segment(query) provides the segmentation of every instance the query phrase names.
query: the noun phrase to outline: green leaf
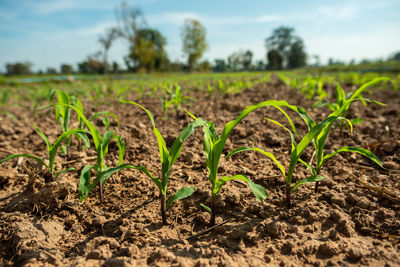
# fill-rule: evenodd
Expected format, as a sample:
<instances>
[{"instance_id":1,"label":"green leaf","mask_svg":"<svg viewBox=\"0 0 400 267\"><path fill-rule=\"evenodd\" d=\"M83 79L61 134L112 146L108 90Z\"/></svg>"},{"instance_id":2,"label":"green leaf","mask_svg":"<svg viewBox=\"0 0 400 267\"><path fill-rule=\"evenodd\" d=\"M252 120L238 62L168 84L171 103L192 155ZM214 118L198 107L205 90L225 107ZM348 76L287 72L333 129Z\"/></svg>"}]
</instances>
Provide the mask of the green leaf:
<instances>
[{"instance_id":1,"label":"green leaf","mask_svg":"<svg viewBox=\"0 0 400 267\"><path fill-rule=\"evenodd\" d=\"M382 163L377 156L370 151L366 149L362 148L346 146L344 146L338 149L334 152L325 156L322 163L323 164L330 158L335 155L342 152L352 152L360 154L368 158L374 162L382 168L385 169Z\"/></svg>"},{"instance_id":2,"label":"green leaf","mask_svg":"<svg viewBox=\"0 0 400 267\"><path fill-rule=\"evenodd\" d=\"M266 198L268 197L268 195L264 187L253 182L249 179L248 180L248 184L251 190L255 196L259 201L261 201Z\"/></svg>"},{"instance_id":3,"label":"green leaf","mask_svg":"<svg viewBox=\"0 0 400 267\"><path fill-rule=\"evenodd\" d=\"M51 145L46 135L33 123L34 126L36 131L39 135L44 141L46 144L48 151L51 149Z\"/></svg>"},{"instance_id":4,"label":"green leaf","mask_svg":"<svg viewBox=\"0 0 400 267\"><path fill-rule=\"evenodd\" d=\"M75 170L75 168L73 167L69 167L69 168L62 170L56 173L53 179L56 180L61 174L71 171Z\"/></svg>"},{"instance_id":5,"label":"green leaf","mask_svg":"<svg viewBox=\"0 0 400 267\"><path fill-rule=\"evenodd\" d=\"M138 106L144 110L148 115L151 121L153 128L155 128L154 117L152 113L148 110L139 104L133 101L132 101L125 99L119 99L120 101L124 103L133 104Z\"/></svg>"},{"instance_id":6,"label":"green leaf","mask_svg":"<svg viewBox=\"0 0 400 267\"><path fill-rule=\"evenodd\" d=\"M124 99L120 99L120 101L124 103L133 104L139 107L145 111L148 115L151 121L153 127L153 131L157 139L158 143L161 162L162 166L162 170L163 178L167 176L168 176L169 165L169 158L170 156L166 146L165 141L158 129L155 126L154 117L152 113L148 110L139 104L135 102L128 100ZM162 178L163 187L163 191L165 191L166 190L167 178L163 179Z\"/></svg>"},{"instance_id":7,"label":"green leaf","mask_svg":"<svg viewBox=\"0 0 400 267\"><path fill-rule=\"evenodd\" d=\"M290 105L285 101L272 100L268 100L251 106L246 107L239 115L236 119L231 121L226 124L222 132L220 139L216 142L215 147L213 150L213 169L217 169L220 157L222 153L223 149L228 137L235 126L242 120L251 112L259 108L271 106L276 108L281 111L283 111L278 107L286 107L291 109L297 112L297 107ZM288 116L284 114L289 120L290 125L291 125L294 132L296 132L295 128L293 123Z\"/></svg>"},{"instance_id":8,"label":"green leaf","mask_svg":"<svg viewBox=\"0 0 400 267\"><path fill-rule=\"evenodd\" d=\"M290 189L290 193L291 193L299 186L305 183L315 182L323 180L326 177L324 177L320 175L314 175L309 177L308 177L299 181Z\"/></svg>"},{"instance_id":9,"label":"green leaf","mask_svg":"<svg viewBox=\"0 0 400 267\"><path fill-rule=\"evenodd\" d=\"M86 125L88 127L93 139L95 145L96 151L102 141L102 137L100 133L94 124L87 120L83 113L83 112L80 107L76 107L69 105L67 105L71 108L73 108L78 115Z\"/></svg>"},{"instance_id":10,"label":"green leaf","mask_svg":"<svg viewBox=\"0 0 400 267\"><path fill-rule=\"evenodd\" d=\"M125 169L135 168L136 167L130 164L123 164L113 168L108 168L102 172L98 174L94 181L93 182L90 186L90 190L91 190L100 182L98 181L102 181L102 185L103 187L109 177L113 174L120 171L120 170Z\"/></svg>"},{"instance_id":11,"label":"green leaf","mask_svg":"<svg viewBox=\"0 0 400 267\"><path fill-rule=\"evenodd\" d=\"M364 120L361 118L356 118L352 120L351 119L351 124L355 125L363 122Z\"/></svg>"},{"instance_id":12,"label":"green leaf","mask_svg":"<svg viewBox=\"0 0 400 267\"><path fill-rule=\"evenodd\" d=\"M76 133L75 134L78 140L83 140L84 143L87 148L91 148L89 147L91 146L90 141L88 137L85 133L78 132Z\"/></svg>"},{"instance_id":13,"label":"green leaf","mask_svg":"<svg viewBox=\"0 0 400 267\"><path fill-rule=\"evenodd\" d=\"M166 204L166 210L168 210L170 206L173 202L187 197L193 194L194 190L194 187L192 186L188 187L183 187L180 189L173 195L169 198Z\"/></svg>"},{"instance_id":14,"label":"green leaf","mask_svg":"<svg viewBox=\"0 0 400 267\"><path fill-rule=\"evenodd\" d=\"M229 177L230 176L225 176L219 179L217 183L217 187L215 189L212 193L217 194L225 183L231 180L240 180L246 182L257 199L261 201L267 197L268 197L268 195L265 189L260 185L253 183L250 179L250 178L245 175L242 175L238 174L240 175L236 175Z\"/></svg>"},{"instance_id":15,"label":"green leaf","mask_svg":"<svg viewBox=\"0 0 400 267\"><path fill-rule=\"evenodd\" d=\"M188 126L182 130L180 134L175 140L171 147L170 151L169 152L169 162L170 166L174 163L179 156L184 142L194 131L196 128L202 125L199 121L196 120L188 124Z\"/></svg>"},{"instance_id":16,"label":"green leaf","mask_svg":"<svg viewBox=\"0 0 400 267\"><path fill-rule=\"evenodd\" d=\"M90 172L91 166L87 165L82 169L80 177L79 190L79 195L82 202L84 202L87 198L91 189L90 186L90 180L91 176Z\"/></svg>"},{"instance_id":17,"label":"green leaf","mask_svg":"<svg viewBox=\"0 0 400 267\"><path fill-rule=\"evenodd\" d=\"M119 160L118 165L121 165L123 163L125 152L125 143L123 138L124 137L120 136L117 135L113 138L116 139L119 150Z\"/></svg>"},{"instance_id":18,"label":"green leaf","mask_svg":"<svg viewBox=\"0 0 400 267\"><path fill-rule=\"evenodd\" d=\"M228 153L229 154L225 157L227 158L231 156L240 152L247 151L255 151L260 153L268 157L275 162L275 163L285 178L286 174L285 173L285 168L275 157L272 153L265 151L259 148L241 147L236 149L235 149Z\"/></svg>"},{"instance_id":19,"label":"green leaf","mask_svg":"<svg viewBox=\"0 0 400 267\"><path fill-rule=\"evenodd\" d=\"M299 162L306 166L311 172L312 174L316 176L317 174L317 172L315 168L311 165L304 161L300 158L299 157Z\"/></svg>"},{"instance_id":20,"label":"green leaf","mask_svg":"<svg viewBox=\"0 0 400 267\"><path fill-rule=\"evenodd\" d=\"M351 96L346 102L350 103L350 102L359 96L362 92L368 88L368 87L373 86L381 82L387 81L391 79L387 77L379 77L377 78L376 78L371 81L364 84L351 95Z\"/></svg>"},{"instance_id":21,"label":"green leaf","mask_svg":"<svg viewBox=\"0 0 400 267\"><path fill-rule=\"evenodd\" d=\"M205 209L208 213L212 214L211 208L201 203L200 206Z\"/></svg>"},{"instance_id":22,"label":"green leaf","mask_svg":"<svg viewBox=\"0 0 400 267\"><path fill-rule=\"evenodd\" d=\"M31 158L37 161L48 169L49 169L49 167L41 158L28 154L13 154L6 157L1 160L0 159L0 164L4 163L4 162L14 158L20 157L24 157Z\"/></svg>"},{"instance_id":23,"label":"green leaf","mask_svg":"<svg viewBox=\"0 0 400 267\"><path fill-rule=\"evenodd\" d=\"M108 126L109 126L108 116L109 118L109 116L113 117L117 124L117 128L119 128L120 125L118 117L113 113L108 111L101 111L103 112L98 112L93 115L87 120L92 121L96 118L104 115L103 119L105 119L107 119L107 123L103 120L103 123L106 127L108 129L107 125L106 125L108 122Z\"/></svg>"},{"instance_id":24,"label":"green leaf","mask_svg":"<svg viewBox=\"0 0 400 267\"><path fill-rule=\"evenodd\" d=\"M121 168L130 168L138 170L144 173L145 174L155 182L160 191L162 191L162 185L160 179L156 178L152 175L148 169L142 166L135 166L131 164L124 164L120 166L124 166Z\"/></svg>"},{"instance_id":25,"label":"green leaf","mask_svg":"<svg viewBox=\"0 0 400 267\"><path fill-rule=\"evenodd\" d=\"M59 147L64 139L69 139L71 135L72 135L78 132L87 132L84 130L76 129L72 129L63 133L57 138L55 142L50 148L48 152L49 154L49 165L50 171L53 175L53 171L54 163L57 151Z\"/></svg>"}]
</instances>

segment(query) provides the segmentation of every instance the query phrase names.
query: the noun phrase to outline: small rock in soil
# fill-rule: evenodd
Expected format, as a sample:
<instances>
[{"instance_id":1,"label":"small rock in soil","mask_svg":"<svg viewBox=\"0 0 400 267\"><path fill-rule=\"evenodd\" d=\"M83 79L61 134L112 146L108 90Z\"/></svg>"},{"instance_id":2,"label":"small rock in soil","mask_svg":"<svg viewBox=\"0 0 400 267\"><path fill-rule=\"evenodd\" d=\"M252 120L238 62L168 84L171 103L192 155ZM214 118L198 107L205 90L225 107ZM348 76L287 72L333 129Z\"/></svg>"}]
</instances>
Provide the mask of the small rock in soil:
<instances>
[{"instance_id":1,"label":"small rock in soil","mask_svg":"<svg viewBox=\"0 0 400 267\"><path fill-rule=\"evenodd\" d=\"M360 249L356 248L350 248L348 252L347 251L347 256L350 260L355 261L359 261L363 256L362 251Z\"/></svg>"},{"instance_id":2,"label":"small rock in soil","mask_svg":"<svg viewBox=\"0 0 400 267\"><path fill-rule=\"evenodd\" d=\"M323 258L329 258L334 256L338 254L339 252L339 250L337 246L334 242L328 241L323 243L319 246L317 254L321 254L320 256Z\"/></svg>"}]
</instances>

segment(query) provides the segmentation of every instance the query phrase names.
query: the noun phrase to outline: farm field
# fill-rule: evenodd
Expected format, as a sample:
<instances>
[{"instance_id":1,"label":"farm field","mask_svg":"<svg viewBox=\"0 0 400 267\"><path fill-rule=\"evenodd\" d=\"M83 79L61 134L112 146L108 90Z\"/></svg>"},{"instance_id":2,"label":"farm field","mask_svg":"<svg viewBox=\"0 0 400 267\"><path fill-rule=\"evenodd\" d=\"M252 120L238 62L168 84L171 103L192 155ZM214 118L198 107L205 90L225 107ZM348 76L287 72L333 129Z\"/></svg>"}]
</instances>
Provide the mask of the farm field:
<instances>
[{"instance_id":1,"label":"farm field","mask_svg":"<svg viewBox=\"0 0 400 267\"><path fill-rule=\"evenodd\" d=\"M55 110L66 105L48 106L52 89L60 90L81 101L86 119L96 114L90 124L103 134L106 130L115 131L114 139L109 144L104 163L111 168L121 166L121 136L125 145L124 164L133 164L112 174L104 184L102 191L104 200L100 200L98 186L89 187L82 185L90 172L94 183L99 168L95 137L79 120L75 109L70 109L69 129L84 129L92 146L88 148L75 135L57 151L54 162L54 172L50 173L33 158L17 157L0 164L0 251L1 265L48 266L214 266L352 266L365 265L400 266L400 77L392 74L387 80L378 78L387 75L349 73L315 76L290 72L268 73L249 73L145 76L135 79L105 80L73 80L38 83L17 83L0 85L1 98L0 123L0 160L11 154L31 154L49 161L49 152L43 139L35 130L33 123L47 136L52 145L63 132L62 119L55 121ZM167 198L183 187L194 187L192 195L172 203L166 211L167 226L163 224L160 208L160 191L157 184L134 166L144 166L154 177L161 177L162 170L158 141L149 116L140 106L124 103L118 99L126 99L138 103L153 114L155 126L163 136L167 150L173 147L175 138L193 121L199 124L184 142L181 153L172 166L166 191ZM366 87L355 101L346 102L352 95L341 95L343 102L351 105L348 111L336 113L338 120L325 122L332 126L324 148L325 156L344 146L362 148L356 151L335 154L316 172L317 157L311 138L318 138L320 131L311 136L304 119L293 109L285 107L277 108L278 103L264 101L283 100L295 107L302 107L318 125L340 108L337 97L337 81L346 93ZM192 117L215 123L215 131L220 136L225 125L236 118L247 107L264 102L243 118L230 132L216 168L219 180L241 174L243 179L228 181L211 198L210 167L203 152L203 125ZM311 137L297 163L291 159L292 141L300 145L304 136ZM240 147L259 148L272 154L281 165L258 151L244 151L225 158L229 152ZM290 204L287 198L287 188L308 177L313 177L289 193ZM362 155L367 149L380 159L373 161ZM210 228L209 206L215 213L214 227ZM56 176L57 172L71 167L75 169ZM56 103L61 93L55 93L51 103ZM291 166L293 176L287 185ZM318 180L318 191L313 191Z\"/></svg>"}]
</instances>

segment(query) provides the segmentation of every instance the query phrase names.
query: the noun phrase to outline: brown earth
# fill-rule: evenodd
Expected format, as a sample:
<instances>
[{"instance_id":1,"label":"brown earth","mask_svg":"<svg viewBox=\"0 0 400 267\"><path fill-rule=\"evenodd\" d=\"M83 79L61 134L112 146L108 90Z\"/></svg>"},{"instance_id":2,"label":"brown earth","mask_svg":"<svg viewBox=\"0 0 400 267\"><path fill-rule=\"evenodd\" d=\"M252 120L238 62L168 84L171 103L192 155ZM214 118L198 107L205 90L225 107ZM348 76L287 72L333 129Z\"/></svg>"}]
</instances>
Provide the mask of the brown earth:
<instances>
[{"instance_id":1,"label":"brown earth","mask_svg":"<svg viewBox=\"0 0 400 267\"><path fill-rule=\"evenodd\" d=\"M228 182L219 193L217 223L226 223L194 239L186 239L208 228L209 214L199 205L208 201L210 190L202 147L202 132L199 128L185 143L180 157L173 167L168 194L175 192L183 185L192 185L197 189L191 197L175 203L167 213L169 226L162 226L159 211L158 191L154 183L142 173L132 170L125 170L112 176L105 186L105 203L100 204L96 189L85 203L81 204L77 192L80 171L87 162L93 164L94 149L80 150L74 140L69 158L57 157L57 169L66 161L78 170L63 175L55 182L47 182L40 173L35 180L29 179L38 168L26 160L12 160L0 166L0 265L49 266L210 266L299 266L303 265L324 266L368 265L375 266L400 266L400 139L400 96L391 89L381 90L377 89L368 97L386 103L384 107L372 104L365 107L360 103L354 103L349 117L364 117L364 122L355 126L354 133L333 129L326 146L327 151L346 145L367 147L374 151L392 172L382 171L370 161L359 155L346 153L330 158L321 173L327 178L322 181L318 193L313 193L313 184L304 185L293 193L293 208L287 210L284 199L284 180L271 160L261 155L250 152L237 155L227 160L221 159L219 175L245 174L266 188L270 196L262 203L258 202L244 183ZM193 113L216 124L216 130L220 133L224 124L235 118L245 106L269 99L282 99L310 110L312 103L276 79L234 95L210 97L201 91L188 93L196 100L187 108ZM154 175L160 173L158 147L147 115L139 108L112 100L98 109L113 111L120 119L120 132L127 144L125 162L147 167ZM31 122L35 122L53 141L60 131L49 111L40 111L35 119L30 112L14 107L10 110L20 119L15 121L7 117L0 117L0 159L11 153L29 153L46 157L45 144L35 132ZM256 146L272 152L287 166L289 160L290 140L286 132L263 118L269 117L284 123L285 119L277 110L265 108L251 113L233 131L223 153L243 145ZM171 111L167 120L161 120L159 98L142 97L132 93L128 98L142 104L155 114L156 124L169 145L190 120L182 111L176 115ZM108 165L115 166L118 160L117 147L111 144ZM329 110L321 108L310 113L319 121L329 114ZM296 169L295 180L305 178L308 172L300 166ZM300 135L305 133L306 128L300 119L295 119ZM303 159L309 161L312 155L311 148L305 152ZM86 112L91 105L85 103Z\"/></svg>"}]
</instances>

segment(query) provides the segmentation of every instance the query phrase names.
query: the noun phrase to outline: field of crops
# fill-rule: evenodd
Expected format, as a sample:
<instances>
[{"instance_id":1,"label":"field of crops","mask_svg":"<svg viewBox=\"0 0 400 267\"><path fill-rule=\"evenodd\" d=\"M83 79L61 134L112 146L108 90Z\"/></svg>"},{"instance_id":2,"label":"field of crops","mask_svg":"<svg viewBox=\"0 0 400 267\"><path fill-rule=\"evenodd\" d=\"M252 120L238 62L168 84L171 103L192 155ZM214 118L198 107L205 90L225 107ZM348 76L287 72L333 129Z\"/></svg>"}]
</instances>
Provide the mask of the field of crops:
<instances>
[{"instance_id":1,"label":"field of crops","mask_svg":"<svg viewBox=\"0 0 400 267\"><path fill-rule=\"evenodd\" d=\"M343 73L328 75L308 75L294 72L225 74L151 75L88 79L71 78L64 81L48 81L37 83L14 81L0 85L0 265L115 266L263 266L267 264L283 266L342 266L349 265L400 266L400 75L368 73Z\"/></svg>"}]
</instances>

